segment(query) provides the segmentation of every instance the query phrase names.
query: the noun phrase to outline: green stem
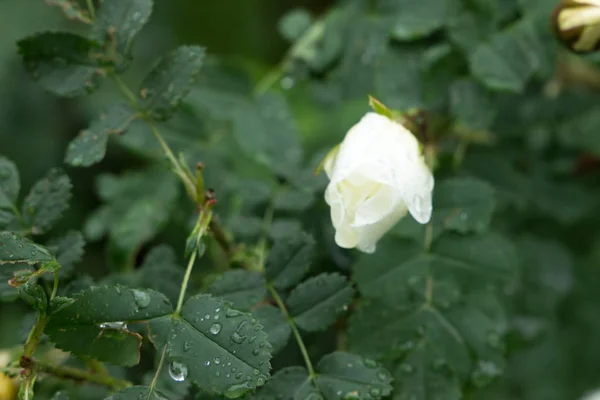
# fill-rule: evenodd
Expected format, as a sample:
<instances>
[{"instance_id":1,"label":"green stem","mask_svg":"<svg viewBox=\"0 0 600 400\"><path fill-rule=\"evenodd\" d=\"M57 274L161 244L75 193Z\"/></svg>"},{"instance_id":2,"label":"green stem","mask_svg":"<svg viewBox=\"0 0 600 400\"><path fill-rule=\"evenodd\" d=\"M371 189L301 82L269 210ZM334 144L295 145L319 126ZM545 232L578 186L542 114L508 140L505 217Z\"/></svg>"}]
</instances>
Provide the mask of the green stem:
<instances>
[{"instance_id":1,"label":"green stem","mask_svg":"<svg viewBox=\"0 0 600 400\"><path fill-rule=\"evenodd\" d=\"M36 323L32 329L24 346L23 357L31 358L40 342L46 325L50 318L41 312L38 316Z\"/></svg>"},{"instance_id":2,"label":"green stem","mask_svg":"<svg viewBox=\"0 0 600 400\"><path fill-rule=\"evenodd\" d=\"M267 287L270 293L273 297L279 308L284 315L287 321L291 328L299 347L303 357L311 380L316 377L316 374L309 356L305 345L298 329L292 317L290 316L288 311L280 296L275 288L272 283L268 283Z\"/></svg>"},{"instance_id":3,"label":"green stem","mask_svg":"<svg viewBox=\"0 0 600 400\"><path fill-rule=\"evenodd\" d=\"M163 367L165 358L166 358L166 354L167 344L165 344L162 351L161 356L158 367L151 383L148 395L148 399L150 399L150 397L153 392L155 387L156 387L160 373Z\"/></svg>"},{"instance_id":4,"label":"green stem","mask_svg":"<svg viewBox=\"0 0 600 400\"><path fill-rule=\"evenodd\" d=\"M93 0L86 0L88 10L92 19L96 18L95 17L95 8L93 2Z\"/></svg>"},{"instance_id":5,"label":"green stem","mask_svg":"<svg viewBox=\"0 0 600 400\"><path fill-rule=\"evenodd\" d=\"M55 297L57 293L59 282L59 275L57 270L54 274L54 282L52 291L51 295L50 300L53 300Z\"/></svg>"},{"instance_id":6,"label":"green stem","mask_svg":"<svg viewBox=\"0 0 600 400\"><path fill-rule=\"evenodd\" d=\"M270 229L274 215L274 205L272 201L268 205L264 216L261 228L261 236L259 240L257 245L258 255L259 258L257 264L259 270L263 270L267 252L268 238Z\"/></svg>"},{"instance_id":7,"label":"green stem","mask_svg":"<svg viewBox=\"0 0 600 400\"><path fill-rule=\"evenodd\" d=\"M59 378L72 380L82 382L82 381L86 382L95 383L116 391L132 386L131 382L115 378L108 375L100 374L96 374L76 368L48 363L37 360L30 359L28 360L22 360L21 365L24 368L41 373L49 374Z\"/></svg>"},{"instance_id":8,"label":"green stem","mask_svg":"<svg viewBox=\"0 0 600 400\"><path fill-rule=\"evenodd\" d=\"M189 197L197 204L198 199L196 193L196 185L192 177L189 176L184 169L180 164L176 158L174 154L158 130L158 129L154 123L151 119L146 119L146 120L152 131L155 137L163 149L166 155L175 171L176 175L178 175L182 181L187 192Z\"/></svg>"},{"instance_id":9,"label":"green stem","mask_svg":"<svg viewBox=\"0 0 600 400\"><path fill-rule=\"evenodd\" d=\"M112 73L111 75L117 84L122 93L123 93L134 107L139 108L139 103L137 98L127 85L125 84L117 73Z\"/></svg>"},{"instance_id":10,"label":"green stem","mask_svg":"<svg viewBox=\"0 0 600 400\"><path fill-rule=\"evenodd\" d=\"M175 314L179 314L182 308L189 281L195 260L197 255L197 251L194 251L192 254L188 263L186 271L182 284Z\"/></svg>"},{"instance_id":11,"label":"green stem","mask_svg":"<svg viewBox=\"0 0 600 400\"><path fill-rule=\"evenodd\" d=\"M453 155L453 168L458 169L461 165L463 161L466 154L466 151L468 147L468 141L464 139L461 139Z\"/></svg>"}]
</instances>

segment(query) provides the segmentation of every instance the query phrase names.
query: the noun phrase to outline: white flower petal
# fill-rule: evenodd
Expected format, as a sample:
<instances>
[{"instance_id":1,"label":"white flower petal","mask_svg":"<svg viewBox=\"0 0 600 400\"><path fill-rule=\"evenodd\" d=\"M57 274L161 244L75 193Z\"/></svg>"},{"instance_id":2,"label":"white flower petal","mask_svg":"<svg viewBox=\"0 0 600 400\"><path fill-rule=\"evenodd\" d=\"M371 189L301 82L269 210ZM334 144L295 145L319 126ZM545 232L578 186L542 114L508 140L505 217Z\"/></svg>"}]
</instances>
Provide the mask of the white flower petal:
<instances>
[{"instance_id":1,"label":"white flower petal","mask_svg":"<svg viewBox=\"0 0 600 400\"><path fill-rule=\"evenodd\" d=\"M336 232L336 243L342 247L349 248L356 247L363 252L371 252L375 250L377 241L403 217L409 212L419 223L427 223L431 217L432 208L431 195L434 185L434 179L421 154L419 143L412 133L404 127L386 117L373 113L368 113L354 126L350 129L342 143L328 154L324 165L330 181L325 194L325 200L330 205L332 222Z\"/></svg>"}]
</instances>

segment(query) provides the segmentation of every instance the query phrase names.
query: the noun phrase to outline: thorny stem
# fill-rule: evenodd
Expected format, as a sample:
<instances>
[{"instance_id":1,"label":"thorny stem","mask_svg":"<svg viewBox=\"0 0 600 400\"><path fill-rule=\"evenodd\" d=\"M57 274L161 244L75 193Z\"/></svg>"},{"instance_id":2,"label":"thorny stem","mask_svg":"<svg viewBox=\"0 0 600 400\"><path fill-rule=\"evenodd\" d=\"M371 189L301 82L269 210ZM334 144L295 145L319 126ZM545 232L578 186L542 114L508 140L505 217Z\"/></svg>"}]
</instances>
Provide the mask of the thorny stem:
<instances>
[{"instance_id":1,"label":"thorny stem","mask_svg":"<svg viewBox=\"0 0 600 400\"><path fill-rule=\"evenodd\" d=\"M309 356L306 347L299 331L293 319L290 315L286 307L278 293L272 283L268 283L267 287L270 293L273 297L279 308L283 314L292 330L292 331L297 342L303 357L311 380L316 377L316 374Z\"/></svg>"},{"instance_id":2,"label":"thorny stem","mask_svg":"<svg viewBox=\"0 0 600 400\"><path fill-rule=\"evenodd\" d=\"M84 381L101 385L107 387L112 390L120 390L132 386L131 382L114 378L108 375L91 373L87 371L76 368L66 366L47 363L29 358L21 358L21 367L33 371L36 373L44 373L52 375L59 378L77 381Z\"/></svg>"}]
</instances>

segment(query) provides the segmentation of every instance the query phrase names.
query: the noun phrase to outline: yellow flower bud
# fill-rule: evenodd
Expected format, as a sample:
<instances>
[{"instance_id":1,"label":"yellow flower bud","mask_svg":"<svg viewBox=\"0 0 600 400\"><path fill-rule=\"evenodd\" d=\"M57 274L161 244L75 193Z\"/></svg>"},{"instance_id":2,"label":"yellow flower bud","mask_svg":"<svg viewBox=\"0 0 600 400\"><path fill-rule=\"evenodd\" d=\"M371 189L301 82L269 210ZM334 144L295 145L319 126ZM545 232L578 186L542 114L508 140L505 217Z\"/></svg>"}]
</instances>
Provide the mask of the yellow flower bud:
<instances>
[{"instance_id":1,"label":"yellow flower bud","mask_svg":"<svg viewBox=\"0 0 600 400\"><path fill-rule=\"evenodd\" d=\"M563 0L554 11L552 18L553 25L556 36L570 48L576 52L585 53L600 49L600 0Z\"/></svg>"},{"instance_id":2,"label":"yellow flower bud","mask_svg":"<svg viewBox=\"0 0 600 400\"><path fill-rule=\"evenodd\" d=\"M17 392L14 381L4 374L0 372L0 400L12 400L16 399Z\"/></svg>"}]
</instances>

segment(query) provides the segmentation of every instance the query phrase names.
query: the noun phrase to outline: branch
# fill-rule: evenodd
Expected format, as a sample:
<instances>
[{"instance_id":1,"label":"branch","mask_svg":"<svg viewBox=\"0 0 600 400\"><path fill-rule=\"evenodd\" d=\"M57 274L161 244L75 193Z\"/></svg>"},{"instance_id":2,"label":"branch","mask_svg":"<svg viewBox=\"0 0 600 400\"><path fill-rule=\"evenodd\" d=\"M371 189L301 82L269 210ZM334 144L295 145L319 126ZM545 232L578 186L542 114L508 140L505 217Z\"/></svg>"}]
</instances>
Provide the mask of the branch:
<instances>
[{"instance_id":1,"label":"branch","mask_svg":"<svg viewBox=\"0 0 600 400\"><path fill-rule=\"evenodd\" d=\"M88 382L101 385L116 391L132 386L131 382L114 378L108 375L91 373L87 371L71 367L46 363L26 357L21 357L20 366L26 370L49 374L58 378L67 379L79 382Z\"/></svg>"}]
</instances>

